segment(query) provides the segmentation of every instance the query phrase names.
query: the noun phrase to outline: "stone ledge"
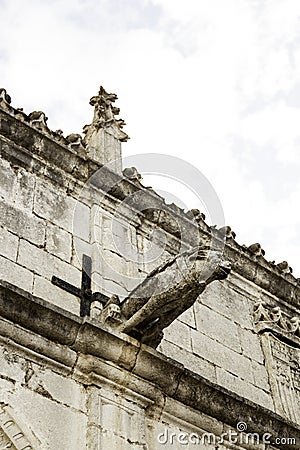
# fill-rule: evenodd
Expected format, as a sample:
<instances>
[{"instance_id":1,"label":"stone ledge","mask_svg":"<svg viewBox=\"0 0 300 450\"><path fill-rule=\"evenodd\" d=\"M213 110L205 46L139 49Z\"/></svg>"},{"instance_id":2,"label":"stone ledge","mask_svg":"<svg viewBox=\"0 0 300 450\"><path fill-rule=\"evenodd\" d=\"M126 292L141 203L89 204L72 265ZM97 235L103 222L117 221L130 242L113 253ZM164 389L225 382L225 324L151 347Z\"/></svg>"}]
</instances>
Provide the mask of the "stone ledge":
<instances>
[{"instance_id":1,"label":"stone ledge","mask_svg":"<svg viewBox=\"0 0 300 450\"><path fill-rule=\"evenodd\" d=\"M168 396L187 406L220 420L233 427L240 421L245 421L248 426L248 432L263 433L271 433L273 437L294 437L297 442L297 446L286 446L287 449L299 448L300 438L300 427L284 419L278 415L210 382L202 377L186 369L182 365L125 335L99 325L90 320L84 320L48 303L5 282L0 282L0 314L6 319L53 342L62 345L78 353L85 353L91 362L95 357L95 362L88 371L101 374L101 365L97 364L97 360L103 360L112 365L116 372L120 371L128 378L132 377L142 379L160 391L163 396ZM74 361L68 354L65 363L69 364ZM166 384L166 377L168 373L172 374L170 382ZM60 359L64 358L60 351ZM138 383L134 386L138 389ZM19 338L15 335L14 340Z\"/></svg>"}]
</instances>

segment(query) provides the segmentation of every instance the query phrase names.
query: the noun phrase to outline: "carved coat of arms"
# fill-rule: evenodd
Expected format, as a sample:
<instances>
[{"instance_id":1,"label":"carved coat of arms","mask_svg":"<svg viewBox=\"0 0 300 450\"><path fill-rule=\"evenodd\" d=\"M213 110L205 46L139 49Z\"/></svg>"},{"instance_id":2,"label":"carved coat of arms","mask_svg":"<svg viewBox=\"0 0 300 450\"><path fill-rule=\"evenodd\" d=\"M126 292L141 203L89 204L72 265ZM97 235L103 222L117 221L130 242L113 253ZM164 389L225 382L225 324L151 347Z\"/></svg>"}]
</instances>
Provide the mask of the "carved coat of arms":
<instances>
[{"instance_id":1,"label":"carved coat of arms","mask_svg":"<svg viewBox=\"0 0 300 450\"><path fill-rule=\"evenodd\" d=\"M278 307L270 308L261 303L255 304L255 319L257 330L261 335L263 350L265 355L266 365L269 375L269 379L274 401L276 412L290 420L296 423L300 423L300 325L298 317L291 318Z\"/></svg>"}]
</instances>

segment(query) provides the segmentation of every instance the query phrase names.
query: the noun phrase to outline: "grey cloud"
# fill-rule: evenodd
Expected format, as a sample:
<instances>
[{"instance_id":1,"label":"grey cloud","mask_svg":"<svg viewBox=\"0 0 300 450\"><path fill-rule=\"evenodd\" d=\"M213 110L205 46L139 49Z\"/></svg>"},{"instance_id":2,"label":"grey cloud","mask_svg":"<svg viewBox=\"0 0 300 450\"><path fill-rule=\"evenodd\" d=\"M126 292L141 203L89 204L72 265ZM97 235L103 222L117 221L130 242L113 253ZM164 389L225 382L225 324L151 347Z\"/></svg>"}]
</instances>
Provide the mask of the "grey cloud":
<instances>
[{"instance_id":1,"label":"grey cloud","mask_svg":"<svg viewBox=\"0 0 300 450\"><path fill-rule=\"evenodd\" d=\"M267 199L272 200L279 200L287 198L294 191L299 179L299 165L292 163L279 161L276 157L277 150L273 148L271 144L260 146L250 140L245 140L235 135L232 141L232 147L234 156L239 163L243 175L246 182L255 180L260 182L263 187ZM299 145L300 143L300 136L299 139Z\"/></svg>"},{"instance_id":2,"label":"grey cloud","mask_svg":"<svg viewBox=\"0 0 300 450\"><path fill-rule=\"evenodd\" d=\"M253 93L253 99L249 100L244 108L241 112L242 118L252 114L262 111L266 108L270 107L270 103L274 105L282 100L288 107L300 108L300 83L297 83L292 86L288 92L284 92L280 90L271 97L264 97L263 93Z\"/></svg>"},{"instance_id":3,"label":"grey cloud","mask_svg":"<svg viewBox=\"0 0 300 450\"><path fill-rule=\"evenodd\" d=\"M162 13L161 7L149 1L132 0L128 2L121 0L102 0L100 1L90 0L76 2L78 4L73 8L66 8L63 14L66 19L81 27L91 30L96 30L100 33L106 32L113 33L116 31L132 30L141 28L150 29L156 28Z\"/></svg>"}]
</instances>

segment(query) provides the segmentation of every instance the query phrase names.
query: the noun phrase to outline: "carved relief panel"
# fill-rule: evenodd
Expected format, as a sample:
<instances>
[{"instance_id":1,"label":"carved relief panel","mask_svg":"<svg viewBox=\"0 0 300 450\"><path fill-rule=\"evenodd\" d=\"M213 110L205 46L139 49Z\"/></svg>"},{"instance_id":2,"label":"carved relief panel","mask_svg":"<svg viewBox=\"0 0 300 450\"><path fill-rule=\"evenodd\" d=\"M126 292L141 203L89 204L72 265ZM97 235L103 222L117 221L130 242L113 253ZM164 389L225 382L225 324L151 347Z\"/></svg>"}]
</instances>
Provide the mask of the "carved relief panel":
<instances>
[{"instance_id":1,"label":"carved relief panel","mask_svg":"<svg viewBox=\"0 0 300 450\"><path fill-rule=\"evenodd\" d=\"M101 388L91 387L89 394L89 407L88 405L89 414L87 436L87 445L90 450L106 449L117 450L121 449L131 450L133 442L137 448L142 448L145 444L145 429L143 408L138 405L139 401L136 397L131 399L123 397L123 395L115 393L116 385L112 385L108 388Z\"/></svg>"},{"instance_id":2,"label":"carved relief panel","mask_svg":"<svg viewBox=\"0 0 300 450\"><path fill-rule=\"evenodd\" d=\"M257 330L261 335L262 344L265 357L266 369L267 367L276 412L297 424L300 422L300 350L299 327L299 319L295 317L291 318L286 314L282 312L279 307L271 308L261 303L256 305L255 314L255 319Z\"/></svg>"},{"instance_id":3,"label":"carved relief panel","mask_svg":"<svg viewBox=\"0 0 300 450\"><path fill-rule=\"evenodd\" d=\"M263 346L266 358L266 363L269 374L276 412L282 415L296 423L300 423L300 373L299 369L300 365L300 349L293 347L282 341L270 333L266 333L263 337Z\"/></svg>"},{"instance_id":4,"label":"carved relief panel","mask_svg":"<svg viewBox=\"0 0 300 450\"><path fill-rule=\"evenodd\" d=\"M24 427L20 428L20 425L16 421L14 417L12 409L8 405L2 404L0 407L0 450L8 449L13 450L34 450L40 446L36 443L34 444L30 441L37 440L31 436L29 438L28 434L32 434L27 429L25 435Z\"/></svg>"}]
</instances>

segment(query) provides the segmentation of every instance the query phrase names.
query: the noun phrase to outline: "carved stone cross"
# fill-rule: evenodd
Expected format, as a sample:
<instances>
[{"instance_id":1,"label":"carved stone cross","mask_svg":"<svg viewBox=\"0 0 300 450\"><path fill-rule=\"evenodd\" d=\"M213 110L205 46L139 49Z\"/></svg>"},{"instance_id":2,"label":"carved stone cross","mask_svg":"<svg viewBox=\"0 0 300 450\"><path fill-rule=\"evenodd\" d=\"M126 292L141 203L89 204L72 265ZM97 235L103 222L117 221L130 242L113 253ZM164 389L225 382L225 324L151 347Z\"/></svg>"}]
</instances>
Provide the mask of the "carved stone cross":
<instances>
[{"instance_id":1,"label":"carved stone cross","mask_svg":"<svg viewBox=\"0 0 300 450\"><path fill-rule=\"evenodd\" d=\"M104 307L109 299L110 298L105 295L99 292L92 293L91 288L92 261L90 257L84 254L82 261L82 275L81 286L82 287L78 288L59 278L55 276L52 277L52 283L57 286L80 299L80 317L90 316L91 304L95 301L99 301Z\"/></svg>"}]
</instances>

